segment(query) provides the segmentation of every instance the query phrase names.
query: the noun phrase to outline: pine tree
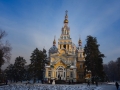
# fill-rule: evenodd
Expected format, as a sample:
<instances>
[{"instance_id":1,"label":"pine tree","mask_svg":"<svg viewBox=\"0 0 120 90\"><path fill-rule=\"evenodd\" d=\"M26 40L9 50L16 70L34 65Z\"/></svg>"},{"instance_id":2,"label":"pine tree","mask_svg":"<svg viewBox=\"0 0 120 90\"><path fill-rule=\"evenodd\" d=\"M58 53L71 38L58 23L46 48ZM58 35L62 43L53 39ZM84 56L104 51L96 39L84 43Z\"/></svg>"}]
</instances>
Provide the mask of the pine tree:
<instances>
[{"instance_id":1,"label":"pine tree","mask_svg":"<svg viewBox=\"0 0 120 90\"><path fill-rule=\"evenodd\" d=\"M6 75L7 79L11 81L11 83L14 78L14 65L12 64L10 64L5 70Z\"/></svg>"},{"instance_id":2,"label":"pine tree","mask_svg":"<svg viewBox=\"0 0 120 90\"><path fill-rule=\"evenodd\" d=\"M43 79L44 74L45 70L45 66L47 55L46 56L46 51L44 48L42 52L40 49L39 51L37 47L33 52L31 56L31 57L30 61L31 59L30 70L34 78L34 83L35 81L35 79Z\"/></svg>"},{"instance_id":3,"label":"pine tree","mask_svg":"<svg viewBox=\"0 0 120 90\"><path fill-rule=\"evenodd\" d=\"M104 54L101 53L99 49L99 45L100 46L97 42L97 39L96 38L91 36L87 36L85 48L84 46L85 61L86 59L85 64L87 66L87 70L91 70L93 82L94 82L95 78L97 81L99 79L103 79L104 78L103 63L103 58L105 57Z\"/></svg>"},{"instance_id":4,"label":"pine tree","mask_svg":"<svg viewBox=\"0 0 120 90\"><path fill-rule=\"evenodd\" d=\"M22 81L24 78L25 68L26 60L22 57L20 56L15 59L14 68L14 74L15 78L14 76L16 82L19 81L23 82Z\"/></svg>"}]
</instances>

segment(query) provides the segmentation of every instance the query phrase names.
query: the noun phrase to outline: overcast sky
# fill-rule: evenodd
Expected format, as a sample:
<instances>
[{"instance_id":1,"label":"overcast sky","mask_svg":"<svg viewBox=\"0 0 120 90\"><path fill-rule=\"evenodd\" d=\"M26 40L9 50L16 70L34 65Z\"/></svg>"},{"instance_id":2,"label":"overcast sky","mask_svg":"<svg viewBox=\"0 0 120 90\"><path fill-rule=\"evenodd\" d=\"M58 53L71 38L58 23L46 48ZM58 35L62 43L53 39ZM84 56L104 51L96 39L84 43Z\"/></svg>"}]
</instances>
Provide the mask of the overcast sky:
<instances>
[{"instance_id":1,"label":"overcast sky","mask_svg":"<svg viewBox=\"0 0 120 90\"><path fill-rule=\"evenodd\" d=\"M120 8L120 0L0 0L0 27L1 29L6 31L8 35L7 36L4 40L8 40L11 44L12 48L11 54L12 53L11 63L14 63L16 57L21 56L23 56L27 61L29 65L30 61L30 58L31 54L36 47L40 49L41 50L45 47L46 50L50 50L49 49L52 45L52 44L55 34L57 42L60 36L61 32L61 28L63 27L63 23L65 14L65 11L68 10L68 16L70 31L70 33L73 43L78 44L79 34L81 38L84 46L86 42L85 40L87 36L87 35L91 35L94 37L96 37L100 46L99 48L102 53L105 54L106 58L104 58L103 63L107 63L111 60L115 60L119 57L120 57Z\"/></svg>"}]
</instances>

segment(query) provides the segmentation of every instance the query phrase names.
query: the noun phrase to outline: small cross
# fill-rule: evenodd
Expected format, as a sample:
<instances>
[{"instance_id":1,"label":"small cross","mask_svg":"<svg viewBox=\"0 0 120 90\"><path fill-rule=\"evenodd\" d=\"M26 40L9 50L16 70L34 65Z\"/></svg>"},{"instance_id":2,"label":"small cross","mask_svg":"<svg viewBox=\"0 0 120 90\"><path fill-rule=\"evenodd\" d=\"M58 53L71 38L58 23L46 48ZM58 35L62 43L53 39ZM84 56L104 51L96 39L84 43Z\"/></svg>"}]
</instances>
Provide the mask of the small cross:
<instances>
[{"instance_id":1,"label":"small cross","mask_svg":"<svg viewBox=\"0 0 120 90\"><path fill-rule=\"evenodd\" d=\"M66 11L66 15L68 11L66 9L65 13Z\"/></svg>"}]
</instances>

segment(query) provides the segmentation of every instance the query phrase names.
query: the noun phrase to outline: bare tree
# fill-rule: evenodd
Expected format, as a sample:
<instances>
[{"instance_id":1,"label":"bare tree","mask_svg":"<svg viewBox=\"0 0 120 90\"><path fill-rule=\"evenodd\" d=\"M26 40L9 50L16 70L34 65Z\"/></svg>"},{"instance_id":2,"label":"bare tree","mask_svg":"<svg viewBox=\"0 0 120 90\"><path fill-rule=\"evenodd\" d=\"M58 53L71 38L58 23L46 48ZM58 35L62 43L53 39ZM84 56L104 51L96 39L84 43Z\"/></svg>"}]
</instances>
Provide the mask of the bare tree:
<instances>
[{"instance_id":1,"label":"bare tree","mask_svg":"<svg viewBox=\"0 0 120 90\"><path fill-rule=\"evenodd\" d=\"M5 62L9 62L9 61L11 57L11 52L10 54L11 48L10 43L7 41L3 42L3 38L7 35L6 32L0 29L0 73L1 71L1 67Z\"/></svg>"},{"instance_id":2,"label":"bare tree","mask_svg":"<svg viewBox=\"0 0 120 90\"><path fill-rule=\"evenodd\" d=\"M112 59L109 63L108 61L108 64L104 64L104 70L106 74L106 77L111 81L120 81L120 58L116 58L118 59L116 61L112 61Z\"/></svg>"},{"instance_id":3,"label":"bare tree","mask_svg":"<svg viewBox=\"0 0 120 90\"><path fill-rule=\"evenodd\" d=\"M120 82L120 56L119 58L117 58L116 62L117 66L117 70L116 68L117 72L117 78Z\"/></svg>"}]
</instances>

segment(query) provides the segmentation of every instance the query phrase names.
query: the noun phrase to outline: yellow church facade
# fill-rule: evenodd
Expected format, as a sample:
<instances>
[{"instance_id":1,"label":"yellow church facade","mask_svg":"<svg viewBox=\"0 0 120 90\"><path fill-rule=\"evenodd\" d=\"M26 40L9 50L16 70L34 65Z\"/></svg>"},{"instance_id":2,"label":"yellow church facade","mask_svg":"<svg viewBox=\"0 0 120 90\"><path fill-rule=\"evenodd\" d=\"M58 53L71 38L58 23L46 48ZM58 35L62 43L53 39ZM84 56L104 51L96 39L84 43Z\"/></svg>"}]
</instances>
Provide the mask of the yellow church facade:
<instances>
[{"instance_id":1,"label":"yellow church facade","mask_svg":"<svg viewBox=\"0 0 120 90\"><path fill-rule=\"evenodd\" d=\"M75 82L85 82L85 70L84 72L85 68L84 63L85 62L84 53L83 55L84 49L82 47L82 42L79 38L77 47L74 43L73 43L71 38L70 35L70 28L68 26L68 16L66 11L66 13L64 22L64 26L62 28L60 38L58 40L58 46L56 46L56 41L54 37L53 45L49 50L49 65L48 63L45 67L46 71L45 69L45 78L59 80L59 79L62 80L73 80Z\"/></svg>"}]
</instances>

